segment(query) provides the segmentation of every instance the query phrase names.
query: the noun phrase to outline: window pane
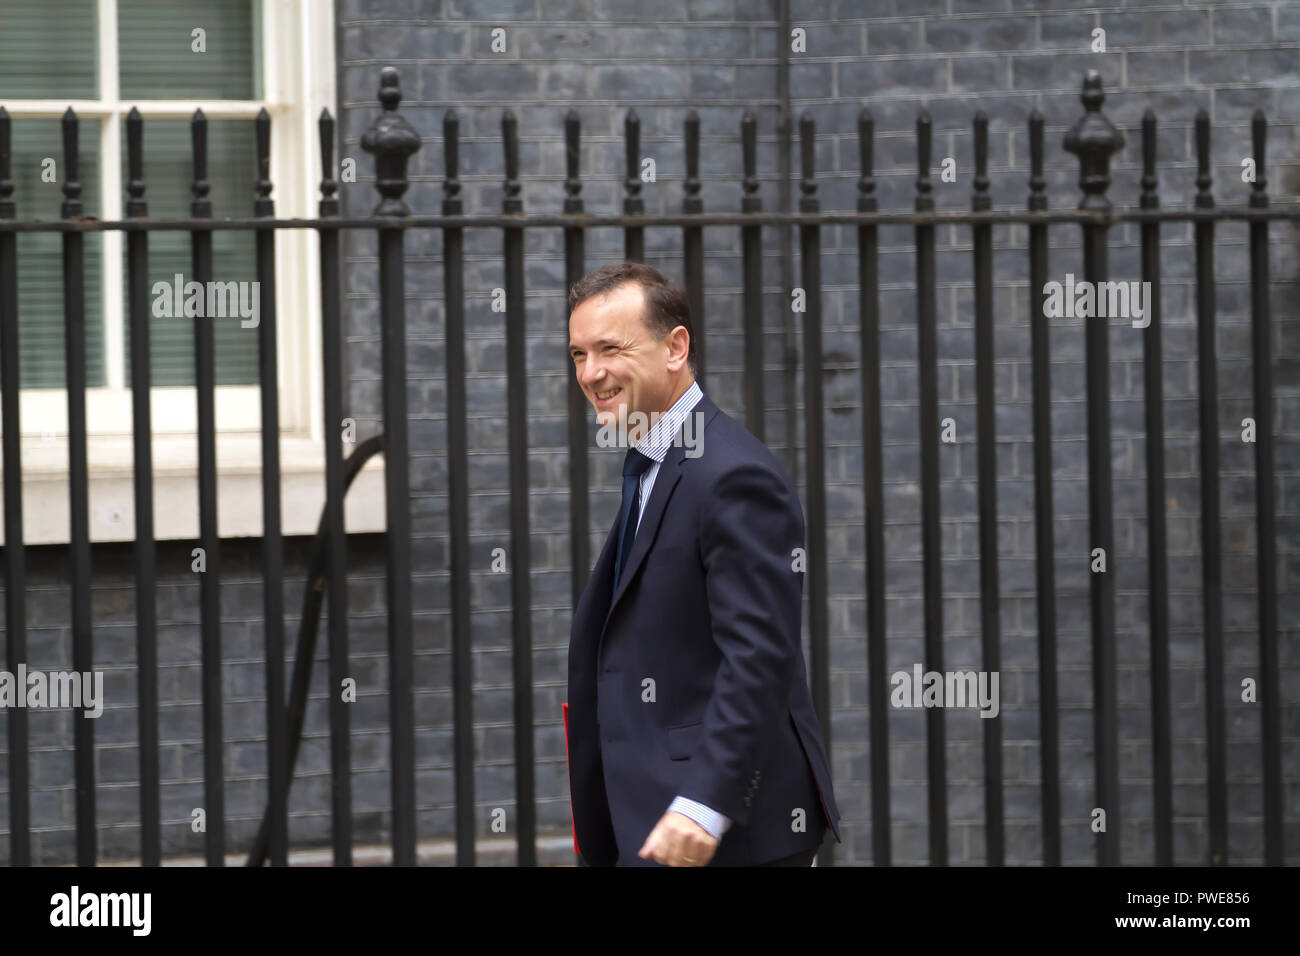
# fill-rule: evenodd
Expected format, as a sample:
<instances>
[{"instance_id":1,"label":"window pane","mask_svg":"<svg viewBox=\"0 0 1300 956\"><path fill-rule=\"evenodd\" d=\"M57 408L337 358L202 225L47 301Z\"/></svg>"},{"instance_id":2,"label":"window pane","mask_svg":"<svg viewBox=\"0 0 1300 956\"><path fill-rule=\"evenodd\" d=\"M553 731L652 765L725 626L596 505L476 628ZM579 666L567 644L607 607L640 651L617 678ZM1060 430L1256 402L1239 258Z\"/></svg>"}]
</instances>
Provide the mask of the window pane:
<instances>
[{"instance_id":1,"label":"window pane","mask_svg":"<svg viewBox=\"0 0 1300 956\"><path fill-rule=\"evenodd\" d=\"M92 99L97 95L96 52L97 20L95 0L41 0L32 4L4 1L0 3L0 101L23 98L50 99Z\"/></svg>"},{"instance_id":2,"label":"window pane","mask_svg":"<svg viewBox=\"0 0 1300 956\"><path fill-rule=\"evenodd\" d=\"M190 233L169 230L149 232L149 266L148 271L152 383L157 386L192 386L195 380L193 347L195 318L181 314L155 316L154 283L163 282L171 289L180 273L182 287L193 278ZM146 119L144 123L144 180L150 218L189 218L193 175L189 120ZM208 120L208 170L213 213L215 218L252 216L256 162L253 120ZM257 384L257 326L243 327L239 313L231 310L224 316L207 318L214 326L216 380L218 385ZM254 233L242 230L213 231L213 282L252 283L256 278ZM128 319L125 325L125 380L131 381L129 358L130 328ZM125 134L122 139L122 182L128 182ZM123 255L123 302L130 302L126 291L127 263ZM252 302L252 285L243 285L244 301ZM171 301L164 301L158 311L174 311Z\"/></svg>"},{"instance_id":3,"label":"window pane","mask_svg":"<svg viewBox=\"0 0 1300 956\"><path fill-rule=\"evenodd\" d=\"M118 0L120 94L122 98L201 99L253 99L261 97L257 22L259 5L253 0L224 0L220 4L206 0ZM201 39L205 52L193 49ZM204 31L198 40L193 33L197 30Z\"/></svg>"},{"instance_id":4,"label":"window pane","mask_svg":"<svg viewBox=\"0 0 1300 956\"><path fill-rule=\"evenodd\" d=\"M62 235L58 233L19 233L17 237L20 379L22 388L62 388L66 385L63 312ZM63 165L61 119L12 119L13 172L17 219L59 219L65 170ZM105 385L101 288L102 233L85 233L85 294L87 381L93 387ZM99 121L80 121L80 173L85 216L99 216ZM58 182L42 182L43 163L52 170Z\"/></svg>"}]
</instances>

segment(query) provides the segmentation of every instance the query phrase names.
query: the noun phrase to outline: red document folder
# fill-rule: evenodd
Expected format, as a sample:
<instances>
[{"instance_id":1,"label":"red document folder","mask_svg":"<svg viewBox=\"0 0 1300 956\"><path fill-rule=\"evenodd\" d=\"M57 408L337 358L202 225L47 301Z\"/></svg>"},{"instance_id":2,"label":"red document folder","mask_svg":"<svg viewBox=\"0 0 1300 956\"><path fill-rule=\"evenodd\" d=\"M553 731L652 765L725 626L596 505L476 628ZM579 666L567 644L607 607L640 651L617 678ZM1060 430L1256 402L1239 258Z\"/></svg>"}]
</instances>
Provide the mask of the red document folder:
<instances>
[{"instance_id":1,"label":"red document folder","mask_svg":"<svg viewBox=\"0 0 1300 956\"><path fill-rule=\"evenodd\" d=\"M562 702L562 709L566 748L566 767L567 769L569 760L568 745L567 718L568 706L567 702ZM576 825L574 824L572 812L572 802L571 804L571 827L573 831L574 849L575 854L581 854L576 837Z\"/></svg>"}]
</instances>

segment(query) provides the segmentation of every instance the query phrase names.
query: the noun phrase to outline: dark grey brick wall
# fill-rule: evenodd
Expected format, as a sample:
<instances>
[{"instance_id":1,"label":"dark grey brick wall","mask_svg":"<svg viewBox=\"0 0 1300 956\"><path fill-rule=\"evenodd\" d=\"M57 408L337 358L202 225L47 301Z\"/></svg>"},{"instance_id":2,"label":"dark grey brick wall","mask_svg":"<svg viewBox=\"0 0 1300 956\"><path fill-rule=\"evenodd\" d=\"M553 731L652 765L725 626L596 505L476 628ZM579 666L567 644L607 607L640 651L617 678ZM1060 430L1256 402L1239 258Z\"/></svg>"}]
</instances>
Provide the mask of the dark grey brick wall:
<instances>
[{"instance_id":1,"label":"dark grey brick wall","mask_svg":"<svg viewBox=\"0 0 1300 956\"><path fill-rule=\"evenodd\" d=\"M1191 126L1196 108L1207 107L1214 123L1215 195L1220 203L1241 203L1250 112L1262 106L1271 123L1267 178L1275 202L1294 202L1300 185L1300 8L1290 3L1076 4L1048 0L792 0L792 26L806 30L808 52L791 54L791 107L817 120L817 167L823 209L853 209L858 175L855 119L869 103L876 118L877 194L884 210L911 208L915 177L914 118L923 105L935 119L934 198L941 209L968 208L972 173L970 117L980 107L990 116L990 174L997 208L1023 208L1027 190L1026 114L1036 106L1046 116L1048 188L1054 208L1077 202L1078 163L1061 149L1063 134L1081 113L1078 94L1083 71L1096 67L1106 81L1106 112L1128 139L1114 163L1113 199L1136 201L1140 158L1137 122L1148 104L1160 117L1160 195L1167 206L1190 203L1196 177ZM778 31L775 0L691 0L665 9L630 0L338 0L341 156L356 159L360 181L341 188L346 213L364 214L375 206L371 162L358 145L376 111L375 94L382 65L402 71L403 113L424 136L411 165L411 208L438 212L443 164L440 122L453 105L461 115L463 190L470 213L499 210L504 173L499 122L507 106L520 120L523 198L528 211L560 211L563 194L562 117L571 107L583 120L583 197L593 211L622 208L622 123L634 106L642 121L642 154L656 159L658 181L643 190L650 210L680 209L683 119L689 106L702 120L702 189L706 210L740 208L739 119L746 108L758 120L760 177L766 209L777 206ZM846 840L839 861L868 864L871 856L855 236L850 229L823 229L823 299L832 657L833 770ZM1040 860L1028 292L1022 228L995 228L1000 572L1001 572L1002 717L1008 862ZM441 239L437 232L410 232L407 277L419 837L449 837L453 825ZM499 232L466 236L477 800L480 837L490 837L490 811L504 806L514 833L509 576L490 572L491 550L509 548L504 323L490 308L492 289L503 285ZM568 367L560 235L530 231L526 266L538 824L544 834L565 835L570 824L559 702L564 696L568 627L567 457L563 405ZM1207 854L1205 708L1201 629L1196 351L1191 228L1169 225L1163 237L1176 849L1179 862L1202 862ZM1263 859L1258 705L1241 704L1232 688L1257 673L1252 449L1239 440L1240 420L1251 412L1245 227L1221 225L1217 240L1231 860ZM1092 863L1091 647L1088 620L1086 418L1081 320L1052 320L1058 633L1065 861ZM1122 804L1124 862L1153 859L1140 338L1136 329L1111 328ZM885 431L888 669L907 669L922 657L914 253L907 228L881 228L881 310ZM942 446L945 667L979 667L978 529L975 487L973 314L969 231L939 229L940 414L956 421L957 443ZM1272 250L1276 407L1280 621L1288 863L1300 858L1300 319L1295 227L1275 225ZM128 550L96 548L96 657L118 704L98 722L99 810L105 856L128 857L137 852L132 603ZM201 851L187 818L201 801L197 589L184 558L189 545L163 547L162 628L165 847L177 855ZM259 586L256 543L228 544L225 706L231 848L247 847L265 796ZM352 713L358 843L386 840L388 801L382 541L378 536L353 539L350 589L354 665L363 693ZM376 247L373 235L348 233L344 289L349 388L346 400L363 438L381 429ZM707 390L727 411L741 410L739 237L729 230L705 230ZM33 823L40 862L73 859L71 721L66 714L33 714ZM951 858L960 864L984 861L981 720L969 711L946 714ZM927 858L924 718L920 712L891 710L892 805L895 861L922 864ZM768 229L764 319L769 444L789 455L786 424L793 413L796 478L803 408L782 405L788 294L780 285L780 242ZM328 843L328 766L323 677L317 677L295 789L291 835L296 846ZM56 549L32 552L32 666L68 665L64 559ZM619 495L616 455L593 448L592 549L599 549ZM680 280L680 235L672 229L647 233L648 261ZM1137 235L1129 226L1112 232L1111 277L1138 279ZM1053 228L1051 275L1083 271L1074 229ZM622 234L608 229L587 236L590 267L622 257ZM290 651L301 597L301 544L290 544ZM941 183L937 169L946 156L958 164L955 183ZM1089 52L1092 29L1106 29L1107 53ZM504 27L508 51L490 52L491 30Z\"/></svg>"},{"instance_id":2,"label":"dark grey brick wall","mask_svg":"<svg viewBox=\"0 0 1300 956\"><path fill-rule=\"evenodd\" d=\"M94 666L104 674L105 712L94 721L98 841L102 861L139 858L140 835L135 596L131 544L96 545L92 554ZM198 574L191 570L191 541L159 543L157 600L162 846L165 857L203 856L204 836L191 830L192 809L204 806ZM222 681L227 851L248 852L257 831L266 803L266 688L260 545L254 538L222 542ZM390 829L384 813L389 785L387 682L382 535L358 535L350 538L349 614L351 662L359 691L351 712L354 779L354 821L358 843L383 843ZM85 719L66 710L29 710L32 861L44 865L75 862L75 829L73 721ZM330 836L326 634L328 617L323 612L297 775L290 797L290 835L293 846L328 845ZM63 670L72 668L66 547L28 548L27 632L30 670ZM309 539L286 538L284 599L288 674L292 673L301 618ZM418 712L426 721L441 719L438 701L446 670L436 654L424 654L416 676L422 689ZM7 751L8 710L0 709L0 758L6 768L0 799L0 864L9 862ZM437 827L437 819L424 819L422 826Z\"/></svg>"},{"instance_id":3,"label":"dark grey brick wall","mask_svg":"<svg viewBox=\"0 0 1300 956\"><path fill-rule=\"evenodd\" d=\"M1026 115L1036 107L1046 116L1048 191L1054 209L1078 203L1078 163L1060 144L1079 115L1082 74L1099 69L1108 94L1106 111L1128 140L1113 164L1115 202L1137 201L1140 114L1149 104L1160 118L1160 194L1165 205L1189 204L1194 190L1193 114L1203 105L1213 120L1215 194L1220 204L1245 202L1239 162L1248 149L1250 113L1262 106L1271 123L1267 176L1275 202L1294 202L1300 180L1297 150L1300 20L1290 4L1078 5L1046 2L794 2L791 25L806 30L806 53L791 54L792 110L814 116L822 208L853 209L857 195L857 111L868 103L875 114L877 194L884 209L910 209L915 180L914 119L923 105L935 119L934 193L939 209L968 209L972 185L971 118L978 107L990 116L990 171L995 206L1022 209L1028 189ZM583 196L590 210L621 209L623 116L633 106L642 120L642 155L655 158L659 180L643 188L648 210L677 211L683 193L682 123L688 106L700 113L705 209L738 210L741 112L756 113L763 202L777 204L778 32L775 2L693 2L651 12L639 4L586 0L473 3L342 2L343 155L360 155L358 139L373 117L378 70L389 63L402 71L405 115L424 136L411 168L411 208L436 213L441 199L443 111L454 106L462 118L462 177L469 212L501 209L501 111L513 108L520 122L525 209L558 212L563 195L562 116L573 107L583 119ZM1003 730L1008 861L1035 862L1041 853L1027 265L1024 228L995 228ZM846 817L843 862L871 860L855 233L832 227L822 232L835 789ZM1190 226L1164 229L1164 322L1175 752L1176 859L1203 862L1207 851L1194 280ZM563 251L558 233L527 234L531 473L540 821L561 831L569 825L557 700L564 695L567 594ZM1231 859L1262 859L1259 706L1240 703L1233 687L1257 672L1252 448L1240 441L1240 420L1250 413L1249 289L1244 226L1220 226L1217 240ZM1064 855L1069 863L1092 863L1092 732L1083 323L1053 319L1053 408ZM1140 332L1117 324L1111 333L1118 648L1124 860L1153 860ZM508 546L503 320L488 301L503 280L497 232L469 235L467 273L477 684L508 694L508 580L488 572L489 550ZM884 228L880 257L885 426L888 667L892 673L922 659L914 263L909 229ZM939 229L940 416L955 419L958 443L942 448L946 668L980 666L975 462L972 273L969 230ZM1296 229L1277 224L1272 235L1282 649L1287 787L1296 780L1298 470ZM407 276L416 459L412 472L419 533L444 541L440 236L411 233ZM705 231L707 391L733 413L741 406L740 246L733 230ZM927 860L924 716L918 711L890 712L894 859ZM981 720L969 711L946 714L952 860L984 861ZM353 412L379 427L374 239L357 234L347 247ZM781 404L786 293L780 286L778 235L766 232L765 313L769 442L784 454L788 409ZM594 450L593 547L598 547L614 509L616 457ZM1083 273L1076 229L1052 229L1051 276ZM647 260L680 279L680 234L664 229L647 234ZM1136 229L1113 231L1111 277L1139 279ZM510 777L508 720L482 715L501 747L480 753L480 769ZM606 229L587 234L589 266L621 257L622 235ZM419 647L444 644L438 598L420 623ZM344 189L350 212L374 206L368 182ZM446 565L422 565L416 590L441 588ZM1300 825L1293 802L1286 803L1289 859L1296 859ZM491 29L505 28L506 53L490 52ZM956 159L956 182L939 181L943 158ZM1107 52L1090 52L1094 27L1104 28ZM801 441L802 407L795 405L795 445Z\"/></svg>"}]
</instances>

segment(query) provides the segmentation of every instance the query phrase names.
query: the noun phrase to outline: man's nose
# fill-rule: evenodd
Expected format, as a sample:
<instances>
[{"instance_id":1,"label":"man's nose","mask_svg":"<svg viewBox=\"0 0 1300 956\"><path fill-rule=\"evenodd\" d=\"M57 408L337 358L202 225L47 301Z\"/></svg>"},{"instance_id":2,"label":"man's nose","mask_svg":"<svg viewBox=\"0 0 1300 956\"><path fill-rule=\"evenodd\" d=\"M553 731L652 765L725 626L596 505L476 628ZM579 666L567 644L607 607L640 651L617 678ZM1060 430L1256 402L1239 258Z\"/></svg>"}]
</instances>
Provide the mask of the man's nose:
<instances>
[{"instance_id":1,"label":"man's nose","mask_svg":"<svg viewBox=\"0 0 1300 956\"><path fill-rule=\"evenodd\" d=\"M584 360L580 374L580 382L584 385L589 387L599 380L603 375L599 362L589 356Z\"/></svg>"}]
</instances>

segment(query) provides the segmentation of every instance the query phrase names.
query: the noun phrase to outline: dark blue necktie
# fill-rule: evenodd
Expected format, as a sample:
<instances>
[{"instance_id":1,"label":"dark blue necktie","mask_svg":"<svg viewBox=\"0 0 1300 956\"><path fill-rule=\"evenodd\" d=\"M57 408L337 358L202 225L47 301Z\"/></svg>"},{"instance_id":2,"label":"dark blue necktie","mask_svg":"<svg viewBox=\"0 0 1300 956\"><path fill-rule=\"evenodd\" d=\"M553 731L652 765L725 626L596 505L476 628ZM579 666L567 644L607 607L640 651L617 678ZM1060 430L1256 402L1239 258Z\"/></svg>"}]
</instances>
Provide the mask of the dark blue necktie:
<instances>
[{"instance_id":1,"label":"dark blue necktie","mask_svg":"<svg viewBox=\"0 0 1300 956\"><path fill-rule=\"evenodd\" d=\"M617 591L620 573L630 554L637 527L639 513L638 508L640 476L654 463L652 459L633 448L629 448L622 471L623 477L622 500L619 521L619 537L614 576L614 590Z\"/></svg>"}]
</instances>

